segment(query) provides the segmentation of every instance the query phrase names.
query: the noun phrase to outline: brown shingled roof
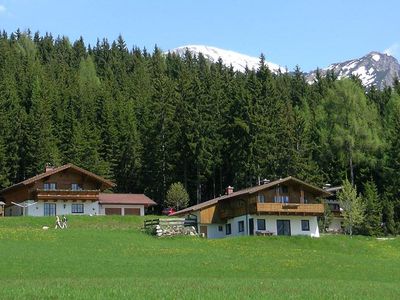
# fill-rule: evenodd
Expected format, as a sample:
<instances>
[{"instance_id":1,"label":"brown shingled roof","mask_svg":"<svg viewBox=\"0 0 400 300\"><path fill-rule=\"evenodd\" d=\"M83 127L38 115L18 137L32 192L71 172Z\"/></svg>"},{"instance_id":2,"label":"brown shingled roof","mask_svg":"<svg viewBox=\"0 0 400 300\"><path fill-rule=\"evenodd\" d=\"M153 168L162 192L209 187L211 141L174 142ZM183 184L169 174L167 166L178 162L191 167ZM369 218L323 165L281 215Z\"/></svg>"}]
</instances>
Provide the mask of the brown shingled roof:
<instances>
[{"instance_id":1,"label":"brown shingled roof","mask_svg":"<svg viewBox=\"0 0 400 300\"><path fill-rule=\"evenodd\" d=\"M104 193L100 193L99 196L99 203L102 204L136 204L148 206L156 205L156 202L146 196L147 195L141 194L134 194Z\"/></svg>"},{"instance_id":2,"label":"brown shingled roof","mask_svg":"<svg viewBox=\"0 0 400 300\"><path fill-rule=\"evenodd\" d=\"M288 177L257 186L248 188L234 192L228 195L225 195L209 200L193 206L183 209L170 215L181 215L189 212L196 211L215 204L222 200L228 199L232 199L238 196L245 195L249 195L282 183L290 181L293 181L306 187L310 190L316 191L320 193L324 197L332 195L327 191L323 189L307 183L294 177L290 176Z\"/></svg>"}]
</instances>

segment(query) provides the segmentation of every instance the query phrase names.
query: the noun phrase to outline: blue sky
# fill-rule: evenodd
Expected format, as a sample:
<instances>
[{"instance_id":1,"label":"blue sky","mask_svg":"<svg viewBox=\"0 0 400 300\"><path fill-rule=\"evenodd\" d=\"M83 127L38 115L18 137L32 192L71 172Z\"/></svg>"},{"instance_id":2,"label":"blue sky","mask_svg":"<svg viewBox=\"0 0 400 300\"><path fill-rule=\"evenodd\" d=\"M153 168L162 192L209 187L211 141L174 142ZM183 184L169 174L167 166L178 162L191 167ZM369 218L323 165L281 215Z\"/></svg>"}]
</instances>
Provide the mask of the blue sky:
<instances>
[{"instance_id":1,"label":"blue sky","mask_svg":"<svg viewBox=\"0 0 400 300\"><path fill-rule=\"evenodd\" d=\"M363 0L296 0L277 1L259 0L143 0L139 1L71 0L0 0L0 28L10 33L18 28L36 31L68 36L73 41L82 35L87 43L94 44L98 38L116 39L121 33L129 47L136 46L152 49L156 43L161 49L166 50L189 44L199 44L213 46L255 56L264 53L267 60L292 69L297 64L305 71L320 67L326 67L331 63L359 57L373 51L388 51L400 59L400 0L383 0L377 1Z\"/></svg>"}]
</instances>

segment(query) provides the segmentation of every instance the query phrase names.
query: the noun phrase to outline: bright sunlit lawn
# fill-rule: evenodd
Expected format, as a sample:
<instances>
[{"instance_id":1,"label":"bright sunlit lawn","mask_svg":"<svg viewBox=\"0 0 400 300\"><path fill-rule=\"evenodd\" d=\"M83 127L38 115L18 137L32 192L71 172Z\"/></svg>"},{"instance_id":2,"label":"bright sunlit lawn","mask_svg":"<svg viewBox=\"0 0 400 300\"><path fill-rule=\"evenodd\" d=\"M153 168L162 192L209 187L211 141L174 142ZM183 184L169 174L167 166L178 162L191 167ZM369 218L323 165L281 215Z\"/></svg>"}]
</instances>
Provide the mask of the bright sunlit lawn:
<instances>
[{"instance_id":1,"label":"bright sunlit lawn","mask_svg":"<svg viewBox=\"0 0 400 300\"><path fill-rule=\"evenodd\" d=\"M338 236L327 236L316 239L301 237L247 237L212 240L190 237L168 238L156 238L142 233L140 229L143 223L143 217L71 217L68 230L42 229L43 225L53 225L55 218L0 218L0 299L152 299L156 298L175 299L297 299L349 298L354 299L398 299L400 294L400 239L382 241L374 238Z\"/></svg>"}]
</instances>

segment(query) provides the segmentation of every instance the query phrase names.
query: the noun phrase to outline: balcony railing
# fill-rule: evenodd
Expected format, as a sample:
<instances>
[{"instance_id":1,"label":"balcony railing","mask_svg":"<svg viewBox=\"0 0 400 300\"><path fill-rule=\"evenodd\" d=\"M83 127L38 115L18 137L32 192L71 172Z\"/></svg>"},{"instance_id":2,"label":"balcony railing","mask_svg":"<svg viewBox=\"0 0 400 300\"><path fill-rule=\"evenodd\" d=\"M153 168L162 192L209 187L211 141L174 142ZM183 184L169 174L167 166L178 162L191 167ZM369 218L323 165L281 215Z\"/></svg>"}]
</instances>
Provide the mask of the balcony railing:
<instances>
[{"instance_id":1,"label":"balcony railing","mask_svg":"<svg viewBox=\"0 0 400 300\"><path fill-rule=\"evenodd\" d=\"M36 200L48 201L51 200L67 200L94 201L98 201L99 197L99 190L52 190L36 189L35 194Z\"/></svg>"},{"instance_id":2,"label":"balcony railing","mask_svg":"<svg viewBox=\"0 0 400 300\"><path fill-rule=\"evenodd\" d=\"M286 214L291 215L289 214L310 215L320 215L324 213L324 204L311 204L289 203L256 203L256 209L257 213L281 214Z\"/></svg>"}]
</instances>

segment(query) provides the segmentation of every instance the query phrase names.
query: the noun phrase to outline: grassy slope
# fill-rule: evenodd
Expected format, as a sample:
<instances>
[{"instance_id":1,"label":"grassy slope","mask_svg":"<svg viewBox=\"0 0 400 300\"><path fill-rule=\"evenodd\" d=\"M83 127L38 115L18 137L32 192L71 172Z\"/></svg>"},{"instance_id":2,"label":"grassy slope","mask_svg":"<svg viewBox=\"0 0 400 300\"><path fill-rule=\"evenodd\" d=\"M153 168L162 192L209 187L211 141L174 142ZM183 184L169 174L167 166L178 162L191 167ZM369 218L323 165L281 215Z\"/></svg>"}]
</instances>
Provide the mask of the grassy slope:
<instances>
[{"instance_id":1,"label":"grassy slope","mask_svg":"<svg viewBox=\"0 0 400 300\"><path fill-rule=\"evenodd\" d=\"M379 241L371 238L335 236L316 239L301 237L250 237L210 240L183 237L158 239L141 233L142 217L71 217L69 230L41 230L42 225L54 224L53 218L0 218L0 299L20 298L35 299L93 298L97 299L146 298L163 298L208 299L225 298L276 298L281 299L302 298L306 299L337 298L357 298L361 299L396 298L400 295L400 240Z\"/></svg>"}]
</instances>

